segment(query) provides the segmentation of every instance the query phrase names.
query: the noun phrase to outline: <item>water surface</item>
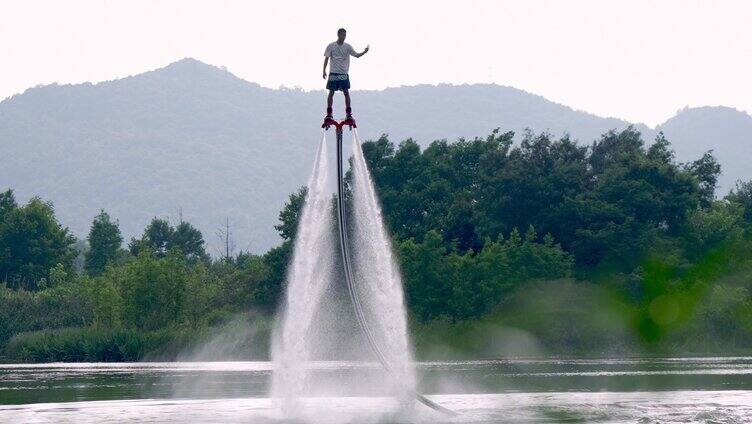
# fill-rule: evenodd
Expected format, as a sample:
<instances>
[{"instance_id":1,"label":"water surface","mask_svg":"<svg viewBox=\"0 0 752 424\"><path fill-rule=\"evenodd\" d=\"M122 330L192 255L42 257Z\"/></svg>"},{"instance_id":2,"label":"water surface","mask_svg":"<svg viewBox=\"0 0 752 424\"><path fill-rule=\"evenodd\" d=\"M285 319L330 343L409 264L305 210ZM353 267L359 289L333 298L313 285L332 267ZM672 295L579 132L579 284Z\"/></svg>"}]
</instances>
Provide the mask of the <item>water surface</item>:
<instances>
[{"instance_id":1,"label":"water surface","mask_svg":"<svg viewBox=\"0 0 752 424\"><path fill-rule=\"evenodd\" d=\"M378 382L385 378L376 364L344 362L320 362L312 365L315 378L315 396L301 400L297 413L303 421L329 423L344 422L617 422L663 423L672 422L733 423L752 422L752 357L730 358L670 358L567 360L563 359L534 359L422 363L418 365L419 388L434 400L458 412L458 417L444 417L419 406L408 407L386 396ZM0 422L251 422L284 422L273 401L267 395L272 369L270 362L179 362L175 363L0 364Z\"/></svg>"}]
</instances>

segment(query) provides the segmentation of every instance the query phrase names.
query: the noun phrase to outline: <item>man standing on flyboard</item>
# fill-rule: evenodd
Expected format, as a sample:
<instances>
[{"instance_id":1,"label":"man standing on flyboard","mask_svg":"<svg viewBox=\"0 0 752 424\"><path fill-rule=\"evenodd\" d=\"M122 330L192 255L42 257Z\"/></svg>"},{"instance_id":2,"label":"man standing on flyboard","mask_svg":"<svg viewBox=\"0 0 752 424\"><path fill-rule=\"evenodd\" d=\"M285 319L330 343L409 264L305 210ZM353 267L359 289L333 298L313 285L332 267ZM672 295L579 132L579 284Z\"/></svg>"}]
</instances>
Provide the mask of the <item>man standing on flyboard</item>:
<instances>
[{"instance_id":1,"label":"man standing on flyboard","mask_svg":"<svg viewBox=\"0 0 752 424\"><path fill-rule=\"evenodd\" d=\"M346 29L340 28L337 33L337 41L331 43L326 47L324 55L323 78L327 80L327 65L331 59L329 76L326 87L329 91L327 102L327 114L325 118L325 122L333 120L333 113L332 108L333 102L333 98L335 91L342 91L345 97L346 115L346 121L353 121L350 98L349 94L350 84L348 72L350 56L358 58L365 54L370 50L368 45L363 52L357 53L351 45L344 42L346 37Z\"/></svg>"}]
</instances>

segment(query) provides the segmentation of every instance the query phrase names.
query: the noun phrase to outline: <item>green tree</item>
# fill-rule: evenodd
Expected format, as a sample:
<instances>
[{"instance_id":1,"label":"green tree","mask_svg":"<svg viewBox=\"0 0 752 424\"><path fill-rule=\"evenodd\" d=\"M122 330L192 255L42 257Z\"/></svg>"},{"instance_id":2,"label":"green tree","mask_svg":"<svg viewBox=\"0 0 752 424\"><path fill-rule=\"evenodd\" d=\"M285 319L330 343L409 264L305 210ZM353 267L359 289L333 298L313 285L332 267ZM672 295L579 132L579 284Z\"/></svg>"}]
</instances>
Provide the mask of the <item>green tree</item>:
<instances>
[{"instance_id":1,"label":"green tree","mask_svg":"<svg viewBox=\"0 0 752 424\"><path fill-rule=\"evenodd\" d=\"M57 287L64 284L71 282L71 277L68 271L66 271L66 268L63 264L59 263L50 269L49 276L49 282L47 287Z\"/></svg>"},{"instance_id":2,"label":"green tree","mask_svg":"<svg viewBox=\"0 0 752 424\"><path fill-rule=\"evenodd\" d=\"M12 193L7 192L2 195L2 221L0 225L0 277L12 287L24 287L36 290L38 281L44 278L49 282L50 270L58 264L62 264L67 273L72 274L76 253L73 247L75 240L68 230L60 225L55 216L52 204L35 197L22 207L13 207Z\"/></svg>"},{"instance_id":3,"label":"green tree","mask_svg":"<svg viewBox=\"0 0 752 424\"><path fill-rule=\"evenodd\" d=\"M170 247L174 232L174 228L164 219L153 218L149 225L145 228L143 237L142 238L142 245L149 249L150 252L158 257L165 257Z\"/></svg>"},{"instance_id":4,"label":"green tree","mask_svg":"<svg viewBox=\"0 0 752 424\"><path fill-rule=\"evenodd\" d=\"M411 313L420 320L425 321L443 316L450 318L452 313L449 303L453 295L453 284L445 268L444 258L447 252L439 232L430 231L426 234L423 243L418 243L413 239L409 239L400 244L401 267L405 284L406 299Z\"/></svg>"},{"instance_id":5,"label":"green tree","mask_svg":"<svg viewBox=\"0 0 752 424\"><path fill-rule=\"evenodd\" d=\"M0 193L0 225L4 220L5 215L18 208L13 191L9 189L7 191Z\"/></svg>"},{"instance_id":6,"label":"green tree","mask_svg":"<svg viewBox=\"0 0 752 424\"><path fill-rule=\"evenodd\" d=\"M205 250L205 243L201 232L189 223L184 221L178 224L173 231L168 245L168 249L179 249L189 260L206 260L208 256Z\"/></svg>"},{"instance_id":7,"label":"green tree","mask_svg":"<svg viewBox=\"0 0 752 424\"><path fill-rule=\"evenodd\" d=\"M655 145L647 151L643 149L639 133L630 128L619 133L610 132L594 145L589 161L594 174L592 188L569 200L567 210L560 218L574 230L574 238L562 238L573 241L569 247L581 265L588 267L603 264L627 271L638 264L660 237L674 235L682 229L689 213L699 205L701 196L698 183L695 177L675 163L666 143L660 136Z\"/></svg>"},{"instance_id":8,"label":"green tree","mask_svg":"<svg viewBox=\"0 0 752 424\"><path fill-rule=\"evenodd\" d=\"M184 303L187 274L183 257L174 251L168 252L166 256L162 258L157 257L144 250L135 260L113 270L112 276L121 294L123 302L123 325L145 330L152 330L175 324L179 321Z\"/></svg>"},{"instance_id":9,"label":"green tree","mask_svg":"<svg viewBox=\"0 0 752 424\"><path fill-rule=\"evenodd\" d=\"M711 206L705 209L700 208L690 213L687 222L687 227L683 234L686 241L686 245L691 259L696 260L703 254L726 243L733 243L740 240L743 234L743 210L738 204L721 202L714 202Z\"/></svg>"},{"instance_id":10,"label":"green tree","mask_svg":"<svg viewBox=\"0 0 752 424\"><path fill-rule=\"evenodd\" d=\"M117 268L110 268L105 274L95 278L84 278L82 282L83 287L92 307L93 316L93 320L92 324L97 327L112 328L119 328L122 324L123 302L121 295L116 284L117 279L115 275L121 271Z\"/></svg>"},{"instance_id":11,"label":"green tree","mask_svg":"<svg viewBox=\"0 0 752 424\"><path fill-rule=\"evenodd\" d=\"M108 214L102 209L99 214L94 219L87 239L89 243L89 249L85 254L85 260L84 267L88 275L93 276L101 274L107 265L115 261L120 251L123 239L117 221L113 222Z\"/></svg>"},{"instance_id":12,"label":"green tree","mask_svg":"<svg viewBox=\"0 0 752 424\"><path fill-rule=\"evenodd\" d=\"M544 233L550 233L565 246L569 246L576 238L575 230L570 219L570 201L587 192L592 187L592 176L588 174L587 149L577 145L567 137L554 141L548 134L535 135L527 131L519 147L507 151L494 149L483 162L478 182L473 185L477 187L479 235L495 239L501 234L507 234L514 228L527 228L531 225Z\"/></svg>"},{"instance_id":13,"label":"green tree","mask_svg":"<svg viewBox=\"0 0 752 424\"><path fill-rule=\"evenodd\" d=\"M703 154L701 158L692 162L685 167L698 181L700 189L700 197L703 207L709 207L714 199L719 175L721 172L721 167L713 155L712 150Z\"/></svg>"},{"instance_id":14,"label":"green tree","mask_svg":"<svg viewBox=\"0 0 752 424\"><path fill-rule=\"evenodd\" d=\"M280 246L270 249L267 253L263 255L263 262L253 261L245 266L244 275L244 279L246 287L253 287L250 301L252 306L256 306L263 311L269 312L273 312L279 304L283 291L288 264L291 260L293 244L290 240L283 242Z\"/></svg>"},{"instance_id":15,"label":"green tree","mask_svg":"<svg viewBox=\"0 0 752 424\"><path fill-rule=\"evenodd\" d=\"M185 294L181 316L181 320L193 328L199 328L204 318L214 305L214 300L218 293L219 284L215 281L215 277L208 271L204 263L200 261L190 267L185 284Z\"/></svg>"},{"instance_id":16,"label":"green tree","mask_svg":"<svg viewBox=\"0 0 752 424\"><path fill-rule=\"evenodd\" d=\"M748 231L752 231L752 180L745 182L738 182L733 190L726 196L726 200L730 203L737 205L742 209L742 216Z\"/></svg>"},{"instance_id":17,"label":"green tree","mask_svg":"<svg viewBox=\"0 0 752 424\"><path fill-rule=\"evenodd\" d=\"M273 312L277 305L281 291L283 280L284 275L272 275L272 266L278 265L270 259L278 250L272 249L266 256L248 255L238 261L231 275L224 279L222 295L226 302L239 310L257 309L267 312ZM287 264L278 264L284 268Z\"/></svg>"},{"instance_id":18,"label":"green tree","mask_svg":"<svg viewBox=\"0 0 752 424\"><path fill-rule=\"evenodd\" d=\"M145 229L141 239L132 239L129 245L129 250L133 256L138 256L143 250L155 256L161 258L166 257L168 252L172 250L181 252L184 257L190 260L207 260L208 256L205 250L205 243L201 232L189 223L184 221L180 222L177 227L173 227L169 222L163 219L153 218L149 225Z\"/></svg>"},{"instance_id":19,"label":"green tree","mask_svg":"<svg viewBox=\"0 0 752 424\"><path fill-rule=\"evenodd\" d=\"M300 218L307 194L307 187L302 187L290 195L282 210L279 214L279 223L274 227L279 233L284 240L293 240L295 236Z\"/></svg>"}]
</instances>

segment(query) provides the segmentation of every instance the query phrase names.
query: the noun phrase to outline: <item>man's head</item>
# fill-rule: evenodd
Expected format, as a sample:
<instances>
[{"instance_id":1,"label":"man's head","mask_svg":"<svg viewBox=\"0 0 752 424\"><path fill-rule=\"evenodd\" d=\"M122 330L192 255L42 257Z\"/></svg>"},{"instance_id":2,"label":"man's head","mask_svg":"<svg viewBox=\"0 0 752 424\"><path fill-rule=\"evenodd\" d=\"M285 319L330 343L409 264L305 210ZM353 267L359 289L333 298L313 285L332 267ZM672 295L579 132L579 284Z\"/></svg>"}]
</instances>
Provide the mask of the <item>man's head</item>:
<instances>
[{"instance_id":1,"label":"man's head","mask_svg":"<svg viewBox=\"0 0 752 424\"><path fill-rule=\"evenodd\" d=\"M344 28L340 28L337 32L338 40L336 40L340 43L344 42L344 41L346 37L346 31Z\"/></svg>"}]
</instances>

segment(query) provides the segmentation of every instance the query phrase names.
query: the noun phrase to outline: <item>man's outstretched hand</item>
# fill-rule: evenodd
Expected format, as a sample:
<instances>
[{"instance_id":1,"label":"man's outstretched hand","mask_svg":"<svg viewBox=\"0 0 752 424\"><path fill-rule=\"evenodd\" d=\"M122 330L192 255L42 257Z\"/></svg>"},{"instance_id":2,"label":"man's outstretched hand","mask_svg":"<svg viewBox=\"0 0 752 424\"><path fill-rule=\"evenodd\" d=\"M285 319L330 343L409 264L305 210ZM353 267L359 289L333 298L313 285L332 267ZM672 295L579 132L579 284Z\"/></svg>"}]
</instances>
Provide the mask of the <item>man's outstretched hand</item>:
<instances>
[{"instance_id":1,"label":"man's outstretched hand","mask_svg":"<svg viewBox=\"0 0 752 424\"><path fill-rule=\"evenodd\" d=\"M366 54L369 50L370 49L370 45L367 45L363 52L357 53L355 53L354 56L358 58L361 57Z\"/></svg>"}]
</instances>

